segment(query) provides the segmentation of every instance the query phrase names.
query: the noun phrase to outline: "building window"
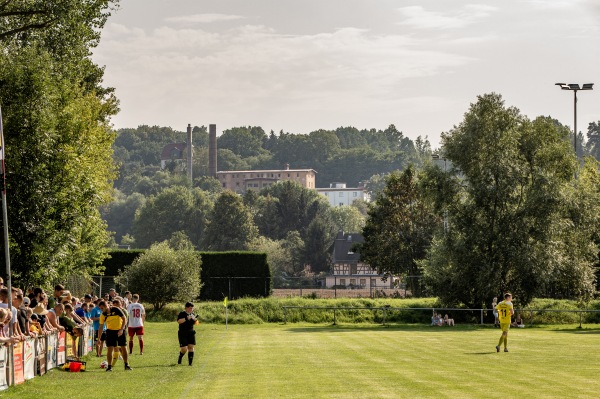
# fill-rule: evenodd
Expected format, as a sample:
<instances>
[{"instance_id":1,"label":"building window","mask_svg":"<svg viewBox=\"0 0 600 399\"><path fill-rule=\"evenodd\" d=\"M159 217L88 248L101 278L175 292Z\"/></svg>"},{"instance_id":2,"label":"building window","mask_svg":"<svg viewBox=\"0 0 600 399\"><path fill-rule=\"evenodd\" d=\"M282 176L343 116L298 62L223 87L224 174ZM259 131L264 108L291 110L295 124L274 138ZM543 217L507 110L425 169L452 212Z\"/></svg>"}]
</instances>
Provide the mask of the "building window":
<instances>
[{"instance_id":1,"label":"building window","mask_svg":"<svg viewBox=\"0 0 600 399\"><path fill-rule=\"evenodd\" d=\"M357 194L357 192L353 192L353 197L357 197L358 192Z\"/></svg>"},{"instance_id":2,"label":"building window","mask_svg":"<svg viewBox=\"0 0 600 399\"><path fill-rule=\"evenodd\" d=\"M346 284L346 279L340 279L340 285L345 286Z\"/></svg>"},{"instance_id":3,"label":"building window","mask_svg":"<svg viewBox=\"0 0 600 399\"><path fill-rule=\"evenodd\" d=\"M364 288L365 286L366 288L366 279L360 279L360 286Z\"/></svg>"},{"instance_id":4,"label":"building window","mask_svg":"<svg viewBox=\"0 0 600 399\"><path fill-rule=\"evenodd\" d=\"M281 173L278 173L278 177L281 177Z\"/></svg>"},{"instance_id":5,"label":"building window","mask_svg":"<svg viewBox=\"0 0 600 399\"><path fill-rule=\"evenodd\" d=\"M344 193L342 192L340 192L339 195L339 197L344 197Z\"/></svg>"},{"instance_id":6,"label":"building window","mask_svg":"<svg viewBox=\"0 0 600 399\"><path fill-rule=\"evenodd\" d=\"M239 182L236 182L236 187L239 187Z\"/></svg>"},{"instance_id":7,"label":"building window","mask_svg":"<svg viewBox=\"0 0 600 399\"><path fill-rule=\"evenodd\" d=\"M370 281L371 287L375 287L377 286L376 279L371 279L371 283Z\"/></svg>"},{"instance_id":8,"label":"building window","mask_svg":"<svg viewBox=\"0 0 600 399\"><path fill-rule=\"evenodd\" d=\"M339 205L340 207L344 205L344 203L340 202Z\"/></svg>"},{"instance_id":9,"label":"building window","mask_svg":"<svg viewBox=\"0 0 600 399\"><path fill-rule=\"evenodd\" d=\"M300 177L300 175L301 174L297 173L297 177Z\"/></svg>"},{"instance_id":10,"label":"building window","mask_svg":"<svg viewBox=\"0 0 600 399\"><path fill-rule=\"evenodd\" d=\"M350 285L355 286L356 284L356 279L350 279Z\"/></svg>"},{"instance_id":11,"label":"building window","mask_svg":"<svg viewBox=\"0 0 600 399\"><path fill-rule=\"evenodd\" d=\"M225 187L226 187L226 183L222 183L222 186Z\"/></svg>"}]
</instances>

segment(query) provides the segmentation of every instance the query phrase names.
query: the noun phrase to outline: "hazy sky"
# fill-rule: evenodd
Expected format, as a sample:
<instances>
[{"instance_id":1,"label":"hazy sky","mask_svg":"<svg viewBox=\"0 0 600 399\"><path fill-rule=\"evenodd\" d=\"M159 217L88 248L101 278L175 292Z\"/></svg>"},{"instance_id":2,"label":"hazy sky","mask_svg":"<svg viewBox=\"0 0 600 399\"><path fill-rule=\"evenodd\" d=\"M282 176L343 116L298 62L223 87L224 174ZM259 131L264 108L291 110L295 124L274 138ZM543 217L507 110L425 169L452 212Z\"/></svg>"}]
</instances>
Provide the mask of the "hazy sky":
<instances>
[{"instance_id":1,"label":"hazy sky","mask_svg":"<svg viewBox=\"0 0 600 399\"><path fill-rule=\"evenodd\" d=\"M515 106L530 118L547 114L573 127L573 92L561 91L554 83L597 83L594 91L578 92L578 129L586 131L588 122L600 121L600 0L481 0L475 1L429 0L408 1L400 0L121 0L121 8L109 18L93 60L105 67L105 84L116 88L122 111L112 120L116 128L135 127L142 124L168 126L184 131L188 123L201 126L216 123L218 133L235 126L261 126L267 131L302 133L345 126L383 129L392 123L408 137L428 136L434 148L438 146L440 134L461 122L468 108L482 93L501 93L507 105Z\"/></svg>"}]
</instances>

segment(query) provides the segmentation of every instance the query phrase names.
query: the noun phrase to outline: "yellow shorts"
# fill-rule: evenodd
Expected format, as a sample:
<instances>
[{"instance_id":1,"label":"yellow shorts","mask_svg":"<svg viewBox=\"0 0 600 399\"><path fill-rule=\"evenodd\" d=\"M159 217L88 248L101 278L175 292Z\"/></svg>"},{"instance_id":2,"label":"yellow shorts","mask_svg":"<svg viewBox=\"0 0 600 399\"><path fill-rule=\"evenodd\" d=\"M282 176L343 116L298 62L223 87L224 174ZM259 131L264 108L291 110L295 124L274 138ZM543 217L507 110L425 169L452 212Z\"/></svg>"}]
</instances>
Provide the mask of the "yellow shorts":
<instances>
[{"instance_id":1,"label":"yellow shorts","mask_svg":"<svg viewBox=\"0 0 600 399\"><path fill-rule=\"evenodd\" d=\"M502 332L508 332L508 331L510 327L510 322L506 323L500 323L500 327Z\"/></svg>"}]
</instances>

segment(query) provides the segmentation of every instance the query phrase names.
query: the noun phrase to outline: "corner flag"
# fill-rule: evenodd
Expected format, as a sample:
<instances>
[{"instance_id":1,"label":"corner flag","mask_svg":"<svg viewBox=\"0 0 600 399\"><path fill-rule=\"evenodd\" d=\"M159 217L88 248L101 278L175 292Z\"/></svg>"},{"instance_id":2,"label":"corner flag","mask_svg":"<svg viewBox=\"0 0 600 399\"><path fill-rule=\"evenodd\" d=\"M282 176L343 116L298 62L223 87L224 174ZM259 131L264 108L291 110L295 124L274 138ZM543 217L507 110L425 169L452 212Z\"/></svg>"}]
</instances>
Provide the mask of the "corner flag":
<instances>
[{"instance_id":1,"label":"corner flag","mask_svg":"<svg viewBox=\"0 0 600 399\"><path fill-rule=\"evenodd\" d=\"M223 304L225 308L226 307L227 309L228 300L227 296L226 298L225 296Z\"/></svg>"}]
</instances>

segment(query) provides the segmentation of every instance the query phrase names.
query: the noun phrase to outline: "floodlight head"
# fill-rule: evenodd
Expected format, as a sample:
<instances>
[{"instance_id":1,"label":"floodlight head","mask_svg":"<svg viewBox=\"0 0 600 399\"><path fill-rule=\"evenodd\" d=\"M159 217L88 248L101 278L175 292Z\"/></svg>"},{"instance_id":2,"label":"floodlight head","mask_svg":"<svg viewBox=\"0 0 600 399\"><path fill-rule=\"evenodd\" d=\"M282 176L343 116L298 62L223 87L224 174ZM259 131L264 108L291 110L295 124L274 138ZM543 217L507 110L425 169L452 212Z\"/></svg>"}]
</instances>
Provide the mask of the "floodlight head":
<instances>
[{"instance_id":1,"label":"floodlight head","mask_svg":"<svg viewBox=\"0 0 600 399\"><path fill-rule=\"evenodd\" d=\"M555 85L561 86L561 87L566 85L566 83L555 83Z\"/></svg>"},{"instance_id":2,"label":"floodlight head","mask_svg":"<svg viewBox=\"0 0 600 399\"><path fill-rule=\"evenodd\" d=\"M593 90L593 87L594 83L585 83L587 84L583 84L582 90Z\"/></svg>"},{"instance_id":3,"label":"floodlight head","mask_svg":"<svg viewBox=\"0 0 600 399\"><path fill-rule=\"evenodd\" d=\"M579 84L570 84L568 85L570 90L580 90L580 88Z\"/></svg>"},{"instance_id":4,"label":"floodlight head","mask_svg":"<svg viewBox=\"0 0 600 399\"><path fill-rule=\"evenodd\" d=\"M433 154L431 155L432 159L437 160L439 160L440 157L439 154Z\"/></svg>"}]
</instances>

